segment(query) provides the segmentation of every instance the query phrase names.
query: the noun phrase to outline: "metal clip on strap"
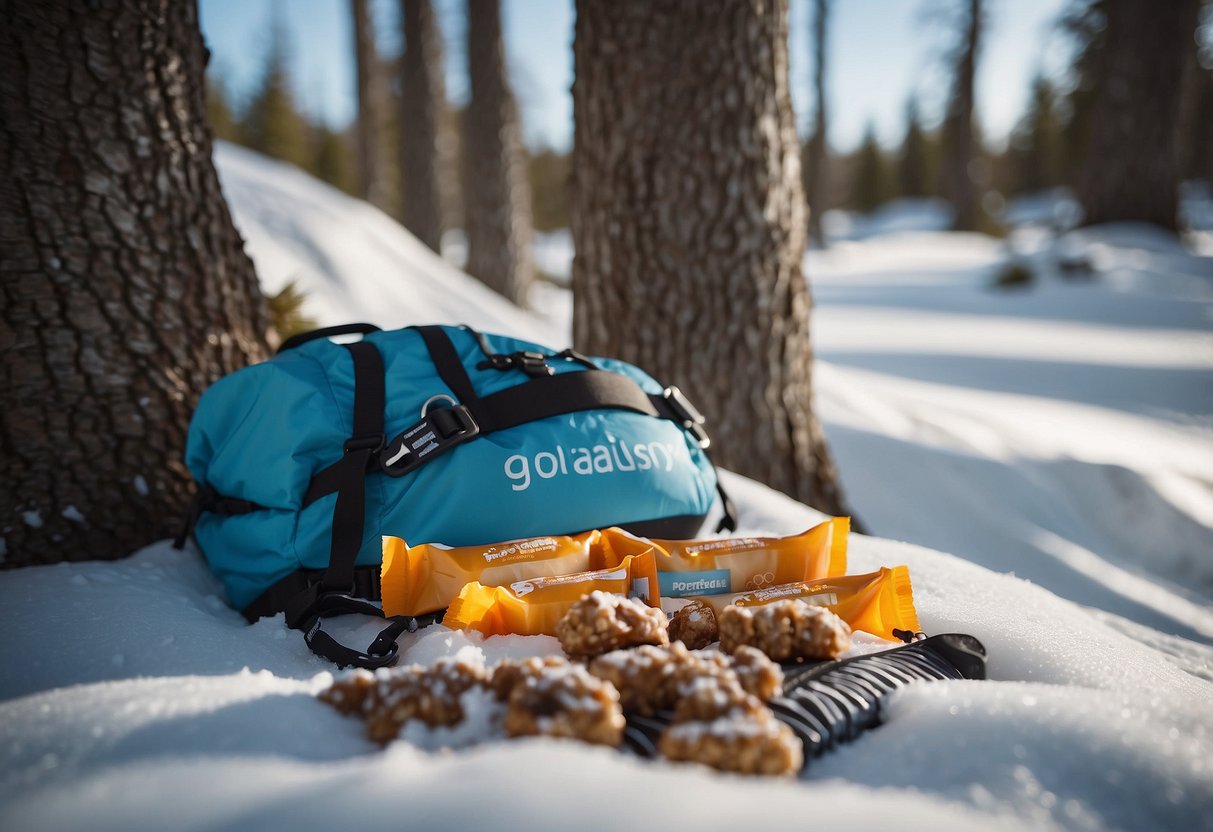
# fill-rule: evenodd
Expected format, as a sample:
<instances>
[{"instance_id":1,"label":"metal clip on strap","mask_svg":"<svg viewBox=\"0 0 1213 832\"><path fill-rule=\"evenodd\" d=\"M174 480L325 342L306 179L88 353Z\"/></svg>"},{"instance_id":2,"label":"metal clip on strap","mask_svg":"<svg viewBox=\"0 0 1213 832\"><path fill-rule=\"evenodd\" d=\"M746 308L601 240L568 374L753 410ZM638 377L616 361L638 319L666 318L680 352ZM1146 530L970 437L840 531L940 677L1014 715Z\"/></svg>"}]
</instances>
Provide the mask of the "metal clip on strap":
<instances>
[{"instance_id":1,"label":"metal clip on strap","mask_svg":"<svg viewBox=\"0 0 1213 832\"><path fill-rule=\"evenodd\" d=\"M711 441L704 427L706 419L676 386L670 386L665 388L662 395L667 404L674 413L682 427L690 432L695 438L700 448L705 450L710 447Z\"/></svg>"},{"instance_id":2,"label":"metal clip on strap","mask_svg":"<svg viewBox=\"0 0 1213 832\"><path fill-rule=\"evenodd\" d=\"M401 477L460 444L478 436L481 430L469 411L463 404L451 407L431 410L417 423L411 426L390 441L379 454L380 469L391 477Z\"/></svg>"}]
</instances>

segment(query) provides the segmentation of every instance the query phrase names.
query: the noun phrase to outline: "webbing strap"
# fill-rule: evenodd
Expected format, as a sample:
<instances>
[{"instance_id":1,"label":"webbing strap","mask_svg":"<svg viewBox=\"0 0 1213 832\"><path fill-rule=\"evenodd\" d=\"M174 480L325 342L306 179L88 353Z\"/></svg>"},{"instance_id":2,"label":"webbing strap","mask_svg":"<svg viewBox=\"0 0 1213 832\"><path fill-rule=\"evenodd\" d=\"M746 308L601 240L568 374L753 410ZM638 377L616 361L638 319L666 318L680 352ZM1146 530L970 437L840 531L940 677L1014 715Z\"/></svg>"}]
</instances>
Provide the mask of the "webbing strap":
<instances>
[{"instance_id":1,"label":"webbing strap","mask_svg":"<svg viewBox=\"0 0 1213 832\"><path fill-rule=\"evenodd\" d=\"M634 380L620 374L591 369L580 372L535 377L529 381L481 398L476 393L465 368L447 332L440 326L415 327L426 345L439 376L474 417L482 435L556 415L601 408L622 409L675 421L691 432L706 449L706 436L699 423L703 421L697 412L686 413L686 401L674 387L674 397L647 394ZM736 508L722 486L714 462L708 457L716 476L716 486L724 514L715 532L736 530Z\"/></svg>"},{"instance_id":2,"label":"webbing strap","mask_svg":"<svg viewBox=\"0 0 1213 832\"><path fill-rule=\"evenodd\" d=\"M440 378L452 391L461 404L467 407L479 424L483 424L485 415L481 407L481 399L476 393L464 366L451 340L445 331L439 326L419 326L414 329L421 335Z\"/></svg>"},{"instance_id":3,"label":"webbing strap","mask_svg":"<svg viewBox=\"0 0 1213 832\"><path fill-rule=\"evenodd\" d=\"M344 345L353 359L355 388L351 438L345 442L344 455L335 467L336 471L332 483L337 494L333 520L330 562L321 585L323 589L349 593L354 583L354 565L361 547L365 523L365 478L373 457L384 445L385 374L382 357L377 348L367 341Z\"/></svg>"},{"instance_id":4,"label":"webbing strap","mask_svg":"<svg viewBox=\"0 0 1213 832\"><path fill-rule=\"evenodd\" d=\"M365 651L358 651L341 644L320 628L323 617L347 613L360 613L383 617L382 609L369 602L353 597L357 589L355 564L360 550L365 527L366 493L366 474L384 444L385 375L382 357L375 345L365 341L344 345L351 355L354 369L354 402L351 437L345 442L343 458L327 469L322 486L325 492L315 494L312 499L335 492L337 496L333 515L329 564L319 581L308 585L290 599L285 608L287 626L304 631L305 642L312 652L339 665L372 668L387 666L395 662L397 651L396 637L410 627L416 630L417 622L401 618L392 620Z\"/></svg>"},{"instance_id":5,"label":"webbing strap","mask_svg":"<svg viewBox=\"0 0 1213 832\"><path fill-rule=\"evenodd\" d=\"M584 371L539 377L487 396L479 401L485 417L479 421L482 434L514 427L551 416L602 408L621 409L656 417L674 418L671 411L662 412L657 403L663 403L661 396L650 396L633 380L621 374L598 370Z\"/></svg>"}]
</instances>

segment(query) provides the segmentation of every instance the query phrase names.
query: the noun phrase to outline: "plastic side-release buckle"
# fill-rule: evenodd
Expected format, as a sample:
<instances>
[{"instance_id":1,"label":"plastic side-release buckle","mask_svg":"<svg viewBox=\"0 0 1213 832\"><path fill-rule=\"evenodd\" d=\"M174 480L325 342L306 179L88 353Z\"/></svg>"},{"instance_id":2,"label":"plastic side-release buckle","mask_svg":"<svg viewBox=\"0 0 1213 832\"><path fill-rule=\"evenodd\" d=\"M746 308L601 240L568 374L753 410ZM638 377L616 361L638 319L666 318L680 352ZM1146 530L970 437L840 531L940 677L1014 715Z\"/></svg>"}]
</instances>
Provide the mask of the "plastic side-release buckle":
<instances>
[{"instance_id":1,"label":"plastic side-release buckle","mask_svg":"<svg viewBox=\"0 0 1213 832\"><path fill-rule=\"evenodd\" d=\"M681 391L675 386L671 385L663 389L663 396L667 403L678 419L680 424L694 436L701 449L706 449L710 446L711 441L704 427L706 419Z\"/></svg>"},{"instance_id":2,"label":"plastic side-release buckle","mask_svg":"<svg viewBox=\"0 0 1213 832\"><path fill-rule=\"evenodd\" d=\"M479 426L464 405L429 410L419 422L411 426L387 443L379 455L381 470L389 476L399 477L409 473L455 447L479 435Z\"/></svg>"},{"instance_id":3,"label":"plastic side-release buckle","mask_svg":"<svg viewBox=\"0 0 1213 832\"><path fill-rule=\"evenodd\" d=\"M494 369L499 370L520 369L528 376L534 378L554 375L554 369L546 363L548 358L561 356L548 356L538 352L530 351L521 351L508 354L490 354L487 359L476 364L478 369Z\"/></svg>"}]
</instances>

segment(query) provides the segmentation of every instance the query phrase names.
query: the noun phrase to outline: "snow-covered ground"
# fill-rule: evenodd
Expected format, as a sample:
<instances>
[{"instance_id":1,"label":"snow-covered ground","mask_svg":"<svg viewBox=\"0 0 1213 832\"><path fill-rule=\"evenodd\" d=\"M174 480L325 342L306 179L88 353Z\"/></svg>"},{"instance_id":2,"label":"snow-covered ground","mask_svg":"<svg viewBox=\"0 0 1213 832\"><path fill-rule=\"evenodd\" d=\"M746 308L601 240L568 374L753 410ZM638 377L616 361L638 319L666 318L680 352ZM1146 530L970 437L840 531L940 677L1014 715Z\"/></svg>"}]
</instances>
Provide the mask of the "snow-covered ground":
<instances>
[{"instance_id":1,"label":"snow-covered ground","mask_svg":"<svg viewBox=\"0 0 1213 832\"><path fill-rule=\"evenodd\" d=\"M1033 288L1013 292L988 289L1009 250L989 238L918 231L869 237L810 254L807 266L816 292L817 399L850 499L877 537L852 536L851 571L908 563L924 630L973 632L989 648L991 681L938 683L905 690L890 700L885 725L810 766L800 783L757 782L563 743L534 740L433 753L399 741L382 753L362 738L361 727L310 698L328 671L277 618L246 626L195 554L155 545L122 562L68 564L0 572L0 600L10 635L0 687L0 829L328 829L359 825L512 829L723 828L766 824L835 829L910 828L1209 829L1213 815L1213 294L1213 264L1132 228L1100 230L1056 243L1040 238L1013 238L1014 256L1040 272ZM457 320L562 346L567 340L568 295L545 295L541 314L519 312L430 253L380 213L280 165L222 146L218 162L236 219L270 288L294 278L310 293L311 312L325 323L365 318L384 326ZM404 638L406 662L457 654L485 660L558 651L550 638L473 638L436 628ZM746 530L792 533L814 522L815 513L748 480L727 476ZM1058 251L1090 263L1095 280L1064 281L1053 265Z\"/></svg>"}]
</instances>

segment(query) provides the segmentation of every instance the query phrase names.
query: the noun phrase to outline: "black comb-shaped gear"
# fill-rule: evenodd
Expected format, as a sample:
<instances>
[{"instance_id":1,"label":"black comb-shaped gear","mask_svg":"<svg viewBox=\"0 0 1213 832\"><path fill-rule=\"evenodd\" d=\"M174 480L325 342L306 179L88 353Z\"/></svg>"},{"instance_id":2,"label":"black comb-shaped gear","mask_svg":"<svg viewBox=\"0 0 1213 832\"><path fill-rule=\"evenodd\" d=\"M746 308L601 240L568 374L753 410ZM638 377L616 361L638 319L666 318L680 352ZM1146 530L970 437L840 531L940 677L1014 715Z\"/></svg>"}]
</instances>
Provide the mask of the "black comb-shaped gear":
<instances>
[{"instance_id":1,"label":"black comb-shaped gear","mask_svg":"<svg viewBox=\"0 0 1213 832\"><path fill-rule=\"evenodd\" d=\"M986 650L973 635L944 634L925 638L889 650L825 662L784 664L783 694L768 703L776 717L790 727L802 741L806 768L812 758L819 757L839 744L850 741L881 722L882 703L890 693L917 682L947 679L986 679ZM665 711L649 716L629 715L624 737L625 748L643 757L658 757L657 746L661 733L672 721L673 711Z\"/></svg>"}]
</instances>

